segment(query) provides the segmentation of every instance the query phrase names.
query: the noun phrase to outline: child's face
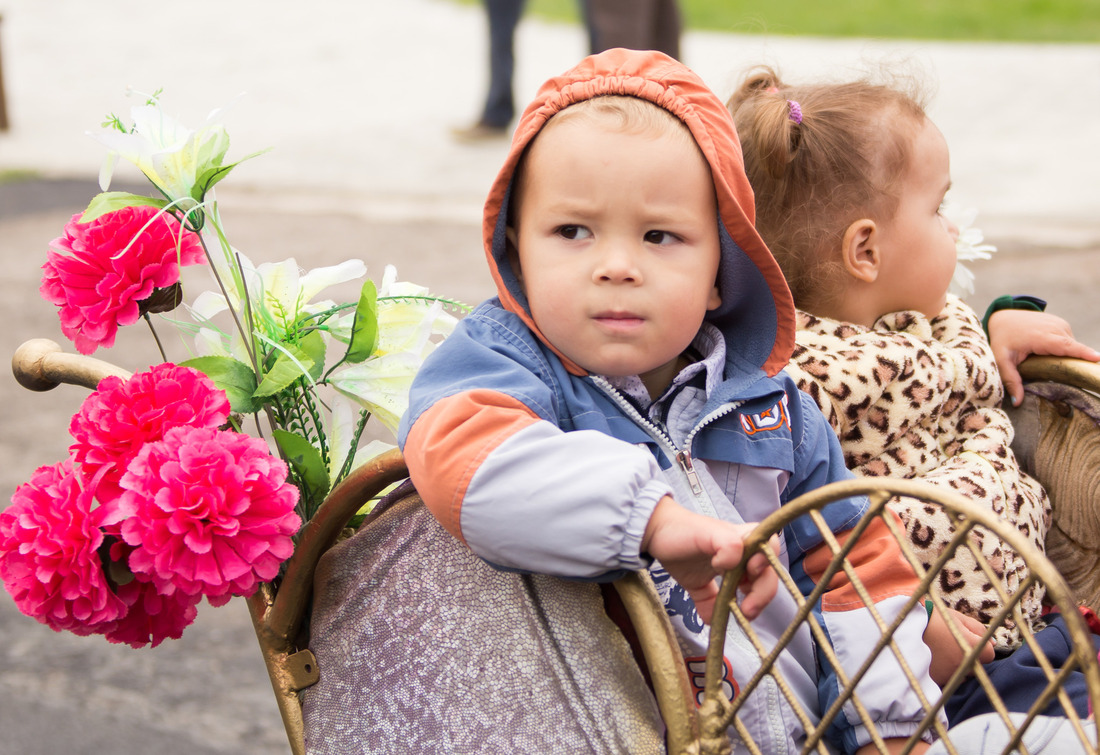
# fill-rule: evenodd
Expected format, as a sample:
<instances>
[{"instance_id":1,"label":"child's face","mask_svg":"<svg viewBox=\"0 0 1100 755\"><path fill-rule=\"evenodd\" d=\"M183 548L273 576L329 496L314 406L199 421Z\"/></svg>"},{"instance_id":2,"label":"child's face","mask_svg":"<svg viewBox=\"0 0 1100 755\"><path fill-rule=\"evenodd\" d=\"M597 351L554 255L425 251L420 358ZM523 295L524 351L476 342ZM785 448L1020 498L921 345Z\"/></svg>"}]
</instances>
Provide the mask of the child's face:
<instances>
[{"instance_id":1,"label":"child's face","mask_svg":"<svg viewBox=\"0 0 1100 755\"><path fill-rule=\"evenodd\" d=\"M931 318L938 314L946 304L946 296L956 265L957 227L940 213L945 194L950 186L950 172L948 148L942 134L930 120L925 118L914 139L911 165L907 179L902 185L898 211L891 220L879 225L883 261L880 290L886 293L883 313L905 310L916 310Z\"/></svg>"},{"instance_id":2,"label":"child's face","mask_svg":"<svg viewBox=\"0 0 1100 755\"><path fill-rule=\"evenodd\" d=\"M652 393L663 389L675 373L677 358L695 337L706 312L720 304L716 281L720 252L716 201L709 166L688 136L664 133L626 133L600 120L575 118L556 124L540 135L529 152L516 206L517 228L508 232L518 251L521 278L534 320L552 345L587 371L610 376L640 375Z\"/></svg>"}]
</instances>

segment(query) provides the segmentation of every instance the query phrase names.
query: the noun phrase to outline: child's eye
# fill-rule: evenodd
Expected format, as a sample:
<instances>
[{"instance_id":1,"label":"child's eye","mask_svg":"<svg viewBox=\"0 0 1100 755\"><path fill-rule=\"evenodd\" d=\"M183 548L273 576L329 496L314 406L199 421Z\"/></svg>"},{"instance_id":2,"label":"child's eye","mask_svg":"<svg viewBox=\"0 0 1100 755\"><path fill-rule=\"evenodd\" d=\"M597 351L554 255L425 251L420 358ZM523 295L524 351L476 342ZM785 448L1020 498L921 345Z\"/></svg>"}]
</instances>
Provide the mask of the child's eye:
<instances>
[{"instance_id":1,"label":"child's eye","mask_svg":"<svg viewBox=\"0 0 1100 755\"><path fill-rule=\"evenodd\" d=\"M673 233L658 230L647 231L644 237L645 242L656 245L663 245L673 243L678 239Z\"/></svg>"},{"instance_id":2,"label":"child's eye","mask_svg":"<svg viewBox=\"0 0 1100 755\"><path fill-rule=\"evenodd\" d=\"M556 228L556 233L563 238L569 240L578 240L587 237L591 235L590 231L585 227L578 225L564 225Z\"/></svg>"}]
</instances>

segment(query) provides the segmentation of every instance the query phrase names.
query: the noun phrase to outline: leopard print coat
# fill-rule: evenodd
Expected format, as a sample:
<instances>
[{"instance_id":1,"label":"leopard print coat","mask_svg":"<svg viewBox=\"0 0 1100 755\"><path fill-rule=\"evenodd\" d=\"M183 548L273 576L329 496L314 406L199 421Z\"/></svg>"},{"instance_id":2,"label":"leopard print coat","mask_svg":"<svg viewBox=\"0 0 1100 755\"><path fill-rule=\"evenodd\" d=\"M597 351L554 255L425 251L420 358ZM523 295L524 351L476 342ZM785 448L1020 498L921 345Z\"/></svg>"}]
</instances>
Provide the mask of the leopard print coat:
<instances>
[{"instance_id":1,"label":"leopard print coat","mask_svg":"<svg viewBox=\"0 0 1100 755\"><path fill-rule=\"evenodd\" d=\"M933 320L911 310L883 316L871 329L798 312L797 346L788 371L821 408L840 438L848 467L859 475L915 478L945 487L985 504L1042 550L1050 519L1050 503L1042 487L1020 469L1010 446L1013 435L1012 423L999 407L1005 391L978 316L957 297L949 296L946 308ZM1003 601L967 552L961 552L944 567L938 582L940 593L951 607L988 624ZM951 537L954 528L944 512L929 504L896 500L893 505L904 521L913 546L927 567ZM1029 572L1026 562L1002 540L973 532L971 537L994 567L1007 594L1013 594ZM1041 628L1042 588L1034 587L1020 605L1030 625ZM1019 630L1010 622L996 632L995 641L999 649L1010 649L1020 644Z\"/></svg>"}]
</instances>

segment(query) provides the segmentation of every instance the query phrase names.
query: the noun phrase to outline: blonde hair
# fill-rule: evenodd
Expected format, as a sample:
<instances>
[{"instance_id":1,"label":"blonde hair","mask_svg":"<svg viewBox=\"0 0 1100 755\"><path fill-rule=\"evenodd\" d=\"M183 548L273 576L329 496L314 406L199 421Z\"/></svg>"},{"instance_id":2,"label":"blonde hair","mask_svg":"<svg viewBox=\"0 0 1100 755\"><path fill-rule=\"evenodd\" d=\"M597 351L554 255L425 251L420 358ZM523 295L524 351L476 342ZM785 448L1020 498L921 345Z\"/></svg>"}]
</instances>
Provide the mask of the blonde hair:
<instances>
[{"instance_id":1,"label":"blonde hair","mask_svg":"<svg viewBox=\"0 0 1100 755\"><path fill-rule=\"evenodd\" d=\"M625 95L602 95L572 104L552 116L539 133L544 133L556 125L570 120L581 119L593 122L609 123L625 133L681 134L694 143L689 129L677 116L653 102L637 97Z\"/></svg>"},{"instance_id":2,"label":"blonde hair","mask_svg":"<svg viewBox=\"0 0 1100 755\"><path fill-rule=\"evenodd\" d=\"M750 73L726 104L733 115L743 150L746 172L756 198L756 228L781 266L797 307L811 311L837 293L843 270L840 255L842 236L851 223L863 217L891 219L898 205L897 185L906 177L910 163L913 138L926 117L921 91L913 79L884 85L866 80L798 86L786 85L774 70L763 66ZM801 109L800 123L791 111Z\"/></svg>"}]
</instances>

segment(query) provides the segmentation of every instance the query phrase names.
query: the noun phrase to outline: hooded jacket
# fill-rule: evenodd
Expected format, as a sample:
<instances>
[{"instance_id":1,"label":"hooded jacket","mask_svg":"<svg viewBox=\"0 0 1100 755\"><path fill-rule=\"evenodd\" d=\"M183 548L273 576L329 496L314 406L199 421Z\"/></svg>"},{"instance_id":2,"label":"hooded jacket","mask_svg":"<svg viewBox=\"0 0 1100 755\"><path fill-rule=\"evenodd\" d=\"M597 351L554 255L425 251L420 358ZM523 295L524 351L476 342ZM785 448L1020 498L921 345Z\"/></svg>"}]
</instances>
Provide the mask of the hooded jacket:
<instances>
[{"instance_id":1,"label":"hooded jacket","mask_svg":"<svg viewBox=\"0 0 1100 755\"><path fill-rule=\"evenodd\" d=\"M443 525L482 558L498 568L610 581L628 570L650 568L689 662L706 653L706 632L686 594L639 546L656 503L667 493L688 508L732 522L759 521L791 498L849 475L835 435L815 404L782 371L794 349L795 309L781 271L754 228L754 205L732 119L723 104L690 70L663 54L615 49L585 59L576 68L545 83L521 117L508 156L487 197L483 226L485 251L499 295L476 308L428 358L413 383L399 438L412 479L425 503ZM589 374L548 343L531 316L521 287L508 260L505 239L513 178L524 151L552 116L573 103L605 95L628 95L648 100L676 115L687 126L711 168L717 200L721 255L718 278L721 306L709 312L694 345L703 355L702 366L689 367L654 407L640 406L605 377ZM883 701L871 714L884 737L909 735L922 715L921 708L894 664L876 662L860 688L864 702ZM858 545L853 560L866 556L860 568L888 623L911 593L915 578L888 537ZM803 726L768 679L741 716L766 752L797 751ZM807 710L820 711L837 696L835 672L819 668L810 632L804 631L781 656L779 666ZM827 595L816 610L835 645L866 649L877 632L869 615ZM782 557L801 589L811 591L816 576L809 557L823 539L809 523L798 520L784 530ZM916 674L928 669L928 652L921 639L927 617L921 608L906 618L897 636ZM766 637L777 637L791 622L795 602L781 590L753 627ZM743 638L726 642L734 688L749 678L760 663ZM861 499L833 503L823 511L834 532L848 529L865 509ZM870 740L852 713L834 726L835 741L850 751ZM840 655L849 674L862 662L859 650Z\"/></svg>"}]
</instances>

